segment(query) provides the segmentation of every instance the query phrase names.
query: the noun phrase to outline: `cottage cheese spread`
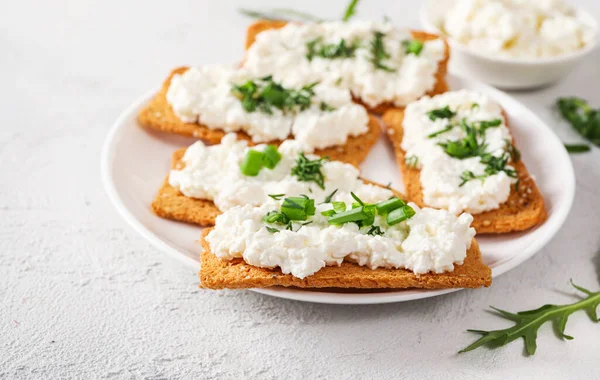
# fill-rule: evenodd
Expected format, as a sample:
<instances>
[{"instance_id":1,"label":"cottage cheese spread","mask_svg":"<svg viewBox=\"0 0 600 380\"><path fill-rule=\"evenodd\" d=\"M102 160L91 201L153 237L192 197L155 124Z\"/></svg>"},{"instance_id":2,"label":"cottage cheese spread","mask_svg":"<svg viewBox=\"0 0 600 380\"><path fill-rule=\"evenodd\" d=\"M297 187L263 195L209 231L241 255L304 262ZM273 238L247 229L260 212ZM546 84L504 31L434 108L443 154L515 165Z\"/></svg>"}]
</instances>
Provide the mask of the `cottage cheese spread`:
<instances>
[{"instance_id":1,"label":"cottage cheese spread","mask_svg":"<svg viewBox=\"0 0 600 380\"><path fill-rule=\"evenodd\" d=\"M312 223L294 231L284 230L274 233L268 231L262 218L268 212L278 207L266 204L259 207L248 205L235 207L217 217L215 227L206 238L214 254L224 260L242 258L250 265L268 268L280 267L283 273L302 278L312 275L325 266L340 265L345 259L373 269L380 267L408 269L419 275L430 272L439 273L453 271L455 264L462 264L476 231L470 227L473 217L468 214L456 216L447 211L427 208L420 209L411 203L416 213L410 220L388 227L383 218L378 216L375 221L386 233L380 237L365 234L367 227L360 228L354 223L347 223L340 226L329 225L326 218L319 213L331 208L331 204L318 205L315 216L310 218Z\"/></svg>"},{"instance_id":2,"label":"cottage cheese spread","mask_svg":"<svg viewBox=\"0 0 600 380\"><path fill-rule=\"evenodd\" d=\"M289 86L295 86L320 81L348 89L366 104L372 107L390 101L399 107L417 99L434 88L439 62L445 57L445 43L440 39L425 42L422 50L418 55L406 53L403 41L413 40L409 31L395 28L392 24L362 21L340 22L331 22L300 24L291 23L280 29L263 31L258 35L255 42L247 52L244 67L258 76L273 75L275 79ZM307 57L308 49L307 44L319 38L323 44L339 44L344 38L346 45L359 44L353 57L332 59L314 56L310 61ZM383 41L385 52L390 56L382 61L391 71L377 69L372 62L373 55L371 49L375 32L384 33Z\"/></svg>"},{"instance_id":3,"label":"cottage cheese spread","mask_svg":"<svg viewBox=\"0 0 600 380\"><path fill-rule=\"evenodd\" d=\"M369 115L362 106L353 103L350 91L325 84L319 84L314 88L315 94L311 99L311 106L303 111L285 113L276 108L271 108L271 115L260 111L248 112L243 108L242 103L232 92L232 84L243 85L246 81L256 79L246 70L240 70L221 65L208 65L195 68L191 68L184 73L174 75L166 95L168 101L177 116L184 122L200 123L212 129L219 129L228 132L243 131L250 135L254 142L262 142L287 139L291 135L311 148L318 149L346 143L349 136L357 136L368 131ZM334 110L324 110L320 109L322 101Z\"/></svg>"},{"instance_id":4,"label":"cottage cheese spread","mask_svg":"<svg viewBox=\"0 0 600 380\"><path fill-rule=\"evenodd\" d=\"M453 158L438 144L449 141L456 141L467 136L457 123L464 118L467 123L497 119L502 120L502 125L485 130L486 152L498 157L506 153L507 142L511 142L511 136L505 123L501 108L484 95L476 92L462 90L454 92L448 92L431 98L426 97L406 107L403 123L404 134L401 147L406 153L406 161L421 169L420 178L425 204L434 207L446 209L453 213L458 214L464 211L474 214L498 208L509 197L511 185L517 179L509 177L504 170L481 179L474 179L462 184L461 177L466 170L477 176L485 175L486 165L482 163L480 157L474 157L462 159ZM433 121L428 117L428 111L445 107L457 113L452 119L440 118ZM429 139L428 135L443 130L450 125L457 125L449 131ZM513 169L507 165L508 170Z\"/></svg>"},{"instance_id":5,"label":"cottage cheese spread","mask_svg":"<svg viewBox=\"0 0 600 380\"><path fill-rule=\"evenodd\" d=\"M488 52L494 55L518 58L534 58L558 56L578 50L591 42L594 37L594 30L575 15L572 9L561 0L457 0L445 16L442 27L447 34L462 43L479 51Z\"/></svg>"},{"instance_id":6,"label":"cottage cheese spread","mask_svg":"<svg viewBox=\"0 0 600 380\"><path fill-rule=\"evenodd\" d=\"M189 197L212 200L221 211L225 211L235 206L247 204L257 206L275 201L268 194L284 194L288 196L297 196L305 193L320 203L337 188L333 201L351 201L351 190L366 202L375 203L392 197L393 193L388 189L365 183L359 178L359 171L351 165L336 161L325 162L321 168L325 177L324 190L313 182L303 182L291 175L291 169L295 164L299 153L308 151L298 141L290 140L284 141L277 150L282 156L281 160L274 169L263 168L257 176L253 177L243 175L240 170L240 164L244 158L248 149L247 142L242 140L236 141L236 134L227 134L218 145L208 146L199 141L190 146L183 157L184 168L180 170L172 170L169 176L169 183ZM260 151L264 150L265 145L259 145L251 148ZM318 157L308 154L307 158L314 159Z\"/></svg>"}]
</instances>

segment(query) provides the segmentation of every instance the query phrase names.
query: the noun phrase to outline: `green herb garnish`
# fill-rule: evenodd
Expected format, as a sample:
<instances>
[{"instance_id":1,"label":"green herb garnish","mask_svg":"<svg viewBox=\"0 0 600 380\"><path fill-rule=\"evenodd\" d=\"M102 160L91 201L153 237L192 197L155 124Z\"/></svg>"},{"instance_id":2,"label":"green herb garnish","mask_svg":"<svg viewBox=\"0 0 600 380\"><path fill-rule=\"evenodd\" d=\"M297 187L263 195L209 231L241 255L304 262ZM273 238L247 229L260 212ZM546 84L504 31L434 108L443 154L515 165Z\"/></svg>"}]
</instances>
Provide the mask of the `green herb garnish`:
<instances>
[{"instance_id":1,"label":"green herb garnish","mask_svg":"<svg viewBox=\"0 0 600 380\"><path fill-rule=\"evenodd\" d=\"M268 194L268 196L275 200L279 200L286 195L284 194Z\"/></svg>"},{"instance_id":2,"label":"green herb garnish","mask_svg":"<svg viewBox=\"0 0 600 380\"><path fill-rule=\"evenodd\" d=\"M454 128L452 127L454 126L450 125L443 129L432 133L427 136L429 138L433 138L444 133L448 132Z\"/></svg>"},{"instance_id":3,"label":"green herb garnish","mask_svg":"<svg viewBox=\"0 0 600 380\"><path fill-rule=\"evenodd\" d=\"M591 150L590 146L586 144L564 144L565 148L566 149L568 153L580 153L587 152Z\"/></svg>"},{"instance_id":4,"label":"green herb garnish","mask_svg":"<svg viewBox=\"0 0 600 380\"><path fill-rule=\"evenodd\" d=\"M323 202L324 203L331 203L332 200L335 194L337 193L338 189L335 189L333 192L326 196Z\"/></svg>"},{"instance_id":5,"label":"green herb garnish","mask_svg":"<svg viewBox=\"0 0 600 380\"><path fill-rule=\"evenodd\" d=\"M292 112L302 111L311 106L311 99L314 94L313 88L319 83L314 83L304 86L300 90L288 89L273 80L270 75L261 79L249 80L242 85L233 85L231 90L233 94L240 100L245 111L251 113L257 110L267 114L272 114L274 107L285 113Z\"/></svg>"},{"instance_id":6,"label":"green herb garnish","mask_svg":"<svg viewBox=\"0 0 600 380\"><path fill-rule=\"evenodd\" d=\"M306 44L307 51L306 58L310 61L315 57L319 57L327 59L350 58L355 57L355 51L359 48L359 44L356 40L350 44L347 44L345 39L341 39L338 44L324 44L321 37L315 39L310 41Z\"/></svg>"},{"instance_id":7,"label":"green herb garnish","mask_svg":"<svg viewBox=\"0 0 600 380\"><path fill-rule=\"evenodd\" d=\"M391 211L398 208L405 206L406 204L405 202L397 197L393 197L385 201L382 201L376 204L377 213L380 215L385 215L389 213Z\"/></svg>"},{"instance_id":8,"label":"green herb garnish","mask_svg":"<svg viewBox=\"0 0 600 380\"><path fill-rule=\"evenodd\" d=\"M271 169L275 168L275 167L279 162L281 160L282 156L274 145L267 145L263 151L263 165L268 168Z\"/></svg>"},{"instance_id":9,"label":"green herb garnish","mask_svg":"<svg viewBox=\"0 0 600 380\"><path fill-rule=\"evenodd\" d=\"M310 216L314 215L315 211L314 200L304 196L299 197L291 197L285 198L281 206L281 212L290 220L306 220Z\"/></svg>"},{"instance_id":10,"label":"green herb garnish","mask_svg":"<svg viewBox=\"0 0 600 380\"><path fill-rule=\"evenodd\" d=\"M567 98L559 98L557 102L557 106L561 114L579 134L595 145L600 147L600 109L594 109L583 99L575 97L571 97Z\"/></svg>"},{"instance_id":11,"label":"green herb garnish","mask_svg":"<svg viewBox=\"0 0 600 380\"><path fill-rule=\"evenodd\" d=\"M383 39L386 35L383 33L378 31L374 31L374 36L370 43L371 62L376 69L385 70L383 71L393 72L394 70L382 63L382 61L390 58L390 54L386 51Z\"/></svg>"},{"instance_id":12,"label":"green herb garnish","mask_svg":"<svg viewBox=\"0 0 600 380\"><path fill-rule=\"evenodd\" d=\"M387 224L391 226L397 224L410 218L416 214L413 208L405 204L404 206L400 207L389 212L386 219Z\"/></svg>"},{"instance_id":13,"label":"green herb garnish","mask_svg":"<svg viewBox=\"0 0 600 380\"><path fill-rule=\"evenodd\" d=\"M343 21L347 21L351 18L356 14L356 10L355 9L358 4L359 0L351 0L346 9L344 13L344 15L342 19Z\"/></svg>"},{"instance_id":14,"label":"green herb garnish","mask_svg":"<svg viewBox=\"0 0 600 380\"><path fill-rule=\"evenodd\" d=\"M438 119L449 119L455 116L457 112L450 110L449 106L445 106L445 107L438 109L434 109L428 112L427 113L427 117L428 116L430 120L434 121Z\"/></svg>"},{"instance_id":15,"label":"green herb garnish","mask_svg":"<svg viewBox=\"0 0 600 380\"><path fill-rule=\"evenodd\" d=\"M505 143L505 149L509 154L511 158L512 161L515 162L519 161L521 157L521 154L519 150L513 145L511 141L507 139Z\"/></svg>"},{"instance_id":16,"label":"green herb garnish","mask_svg":"<svg viewBox=\"0 0 600 380\"><path fill-rule=\"evenodd\" d=\"M241 171L243 175L250 176L257 176L263 166L263 160L264 154L258 151L250 149L246 154L246 155L240 166Z\"/></svg>"},{"instance_id":17,"label":"green herb garnish","mask_svg":"<svg viewBox=\"0 0 600 380\"><path fill-rule=\"evenodd\" d=\"M330 112L335 111L335 108L322 101L321 102L319 107L321 111Z\"/></svg>"},{"instance_id":18,"label":"green herb garnish","mask_svg":"<svg viewBox=\"0 0 600 380\"><path fill-rule=\"evenodd\" d=\"M408 167L413 168L417 168L418 164L418 157L413 155L405 157L405 162Z\"/></svg>"},{"instance_id":19,"label":"green herb garnish","mask_svg":"<svg viewBox=\"0 0 600 380\"><path fill-rule=\"evenodd\" d=\"M477 103L473 103L471 106L471 109L479 109L480 107L481 106Z\"/></svg>"},{"instance_id":20,"label":"green herb garnish","mask_svg":"<svg viewBox=\"0 0 600 380\"><path fill-rule=\"evenodd\" d=\"M468 181L478 179L484 180L487 176L488 175L478 175L480 176L475 175L472 171L464 171L461 175L460 180L461 178L461 184L460 182L459 187L461 187L467 183Z\"/></svg>"},{"instance_id":21,"label":"green herb garnish","mask_svg":"<svg viewBox=\"0 0 600 380\"><path fill-rule=\"evenodd\" d=\"M381 230L380 226L377 226L373 225L366 234L368 235L375 236L379 236L384 235L384 231Z\"/></svg>"},{"instance_id":22,"label":"green herb garnish","mask_svg":"<svg viewBox=\"0 0 600 380\"><path fill-rule=\"evenodd\" d=\"M266 226L264 227L268 230L267 231L273 234L274 233L280 232L280 230L279 229L268 226Z\"/></svg>"},{"instance_id":23,"label":"green herb garnish","mask_svg":"<svg viewBox=\"0 0 600 380\"><path fill-rule=\"evenodd\" d=\"M519 338L523 338L525 342L525 346L527 354L534 355L537 348L537 336L539 328L545 323L551 321L554 323L556 333L560 338L572 341L573 337L565 334L565 329L569 316L577 311L585 311L593 322L600 322L600 318L597 315L597 309L600 304L600 292L592 292L587 289L576 285L571 281L573 287L586 295L586 298L574 303L566 305L557 305L547 304L537 309L512 313L492 307L498 316L515 322L514 326L506 329L489 331L481 330L466 330L482 335L482 337L458 353L464 353L485 345L495 348L506 345L511 342Z\"/></svg>"},{"instance_id":24,"label":"green herb garnish","mask_svg":"<svg viewBox=\"0 0 600 380\"><path fill-rule=\"evenodd\" d=\"M422 42L418 40L406 40L402 42L402 46L404 47L406 55L407 54L413 54L417 56L420 54L424 46L423 42Z\"/></svg>"},{"instance_id":25,"label":"green herb garnish","mask_svg":"<svg viewBox=\"0 0 600 380\"><path fill-rule=\"evenodd\" d=\"M245 157L240 166L242 174L249 176L257 176L263 166L272 169L278 164L282 157L275 146L271 145L267 145L263 152L257 151L252 149L248 150Z\"/></svg>"},{"instance_id":26,"label":"green herb garnish","mask_svg":"<svg viewBox=\"0 0 600 380\"><path fill-rule=\"evenodd\" d=\"M257 10L252 10L241 8L237 10L243 14L250 17L264 20L285 21L293 21L297 20L313 22L319 22L323 21L323 20L313 15L304 12L298 11L291 9L286 9L280 8L263 11Z\"/></svg>"},{"instance_id":27,"label":"green herb garnish","mask_svg":"<svg viewBox=\"0 0 600 380\"><path fill-rule=\"evenodd\" d=\"M291 174L297 177L299 181L308 182L312 181L316 183L321 189L325 188L324 184L325 178L321 170L323 163L329 158L325 157L313 160L309 160L304 154L305 153L300 153L296 162L296 165L291 169Z\"/></svg>"}]
</instances>

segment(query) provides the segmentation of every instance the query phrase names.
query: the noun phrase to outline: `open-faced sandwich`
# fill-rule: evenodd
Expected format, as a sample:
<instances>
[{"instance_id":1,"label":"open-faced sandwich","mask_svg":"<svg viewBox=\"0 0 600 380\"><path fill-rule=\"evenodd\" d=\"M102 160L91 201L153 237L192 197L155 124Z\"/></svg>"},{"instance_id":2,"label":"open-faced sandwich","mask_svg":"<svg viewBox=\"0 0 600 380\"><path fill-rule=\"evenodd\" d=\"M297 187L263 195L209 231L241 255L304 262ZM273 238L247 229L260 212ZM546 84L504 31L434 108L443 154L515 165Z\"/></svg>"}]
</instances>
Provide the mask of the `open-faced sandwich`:
<instances>
[{"instance_id":1,"label":"open-faced sandwich","mask_svg":"<svg viewBox=\"0 0 600 380\"><path fill-rule=\"evenodd\" d=\"M247 51L243 67L259 76L270 75L285 85L296 85L319 81L350 90L357 101L363 103L373 112L380 113L393 106L400 107L427 94L432 95L447 91L447 84L445 79L449 50L444 40L435 35L396 27L388 22L353 21L347 22L336 21L304 24L275 21L259 21L249 27L246 42Z\"/></svg>"},{"instance_id":2,"label":"open-faced sandwich","mask_svg":"<svg viewBox=\"0 0 600 380\"><path fill-rule=\"evenodd\" d=\"M349 164L316 156L303 144L295 140L284 141L278 148L272 145L262 144L250 147L246 140L236 140L236 134L230 133L223 138L220 144L209 146L199 141L187 148L175 152L172 163L173 169L165 180L152 206L155 213L161 217L203 225L213 225L218 214L238 205L260 206L283 195L292 196L308 194L319 202L329 202L347 198L351 191L369 202L376 202L399 194L388 188L362 180L358 169Z\"/></svg>"},{"instance_id":3,"label":"open-faced sandwich","mask_svg":"<svg viewBox=\"0 0 600 380\"><path fill-rule=\"evenodd\" d=\"M297 139L320 155L333 157L356 165L364 159L380 134L379 122L360 105L354 103L348 90L317 82L285 87L268 76L254 76L246 70L222 65L208 65L195 68L182 68L174 70L164 84L161 90L146 108L142 110L138 118L141 125L152 129L199 138L210 143L218 143L227 132L236 132L239 138L255 143L267 142L277 144L289 138Z\"/></svg>"},{"instance_id":4,"label":"open-faced sandwich","mask_svg":"<svg viewBox=\"0 0 600 380\"><path fill-rule=\"evenodd\" d=\"M388 134L392 142L402 174L407 198L419 205L445 209L456 214L467 212L474 215L473 225L478 233L503 233L528 229L544 221L546 214L543 198L521 159L502 108L484 95L473 91L461 90L430 97L425 97L408 105L405 109L390 110L382 117Z\"/></svg>"},{"instance_id":5,"label":"open-faced sandwich","mask_svg":"<svg viewBox=\"0 0 600 380\"><path fill-rule=\"evenodd\" d=\"M203 230L200 279L202 287L215 289L228 288L253 288L280 285L312 288L329 287L356 288L474 288L491 285L491 270L482 263L478 246L474 239L475 231L471 226L472 216L468 214L457 216L447 211L419 207L413 203L407 204L396 196L371 204L352 193L339 200L321 203L307 195L281 198L256 207L251 205L233 207L216 218L216 227Z\"/></svg>"}]
</instances>

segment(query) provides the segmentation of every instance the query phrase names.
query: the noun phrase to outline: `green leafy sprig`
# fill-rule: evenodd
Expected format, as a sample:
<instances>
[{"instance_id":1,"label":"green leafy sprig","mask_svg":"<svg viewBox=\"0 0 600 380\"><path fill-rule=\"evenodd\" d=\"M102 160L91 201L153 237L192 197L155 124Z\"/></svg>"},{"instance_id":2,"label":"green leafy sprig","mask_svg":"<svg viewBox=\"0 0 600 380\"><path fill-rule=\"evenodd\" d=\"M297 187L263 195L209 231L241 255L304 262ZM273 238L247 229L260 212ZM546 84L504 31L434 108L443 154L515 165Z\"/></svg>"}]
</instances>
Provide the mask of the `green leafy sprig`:
<instances>
[{"instance_id":1,"label":"green leafy sprig","mask_svg":"<svg viewBox=\"0 0 600 380\"><path fill-rule=\"evenodd\" d=\"M595 109L590 106L586 100L575 97L568 97L566 98L559 98L557 101L557 107L561 114L579 134L595 145L600 147L600 109ZM586 150L580 148L571 151L576 152L582 152Z\"/></svg>"},{"instance_id":2,"label":"green leafy sprig","mask_svg":"<svg viewBox=\"0 0 600 380\"><path fill-rule=\"evenodd\" d=\"M349 44L342 38L338 44L325 44L320 36L306 43L307 52L306 57L310 62L315 57L319 57L327 59L350 58L354 57L356 51L360 45L359 41L354 41Z\"/></svg>"},{"instance_id":3,"label":"green leafy sprig","mask_svg":"<svg viewBox=\"0 0 600 380\"><path fill-rule=\"evenodd\" d=\"M277 8L263 11L240 8L238 11L243 14L250 17L264 20L285 21L297 21L320 22L326 21L309 13L308 13L286 8ZM350 0L350 1L344 12L342 19L343 21L347 21L355 15L359 0Z\"/></svg>"},{"instance_id":4,"label":"green leafy sprig","mask_svg":"<svg viewBox=\"0 0 600 380\"><path fill-rule=\"evenodd\" d=\"M583 299L574 303L566 305L557 305L547 304L537 309L513 313L492 307L493 310L500 316L504 318L515 322L514 326L506 329L489 331L483 330L466 330L468 331L482 335L482 337L458 353L464 353L485 345L495 348L506 345L511 342L519 338L523 338L525 342L525 346L527 354L534 355L537 348L537 336L539 328L546 322L553 321L555 330L561 339L572 340L573 337L565 334L565 329L569 316L577 311L585 311L593 322L599 322L600 320L597 315L597 309L600 304L600 291L596 292L591 291L575 284L571 281L573 287L587 296Z\"/></svg>"},{"instance_id":5,"label":"green leafy sprig","mask_svg":"<svg viewBox=\"0 0 600 380\"><path fill-rule=\"evenodd\" d=\"M321 189L325 188L324 184L325 178L324 174L322 172L322 166L324 162L328 160L328 157L323 157L315 160L311 160L306 157L304 153L300 153L297 158L296 165L292 168L291 173L292 175L297 177L299 181L308 182L315 182Z\"/></svg>"},{"instance_id":6,"label":"green leafy sprig","mask_svg":"<svg viewBox=\"0 0 600 380\"><path fill-rule=\"evenodd\" d=\"M251 113L259 110L264 113L269 114L273 113L272 109L276 108L284 112L293 112L302 111L310 107L312 97L315 93L313 88L319 83L317 82L307 85L298 90L285 88L281 84L274 81L271 75L263 78L248 81L241 85L233 85L231 90L233 94L240 100L245 111ZM329 108L327 104L321 104L321 108Z\"/></svg>"},{"instance_id":7,"label":"green leafy sprig","mask_svg":"<svg viewBox=\"0 0 600 380\"><path fill-rule=\"evenodd\" d=\"M388 66L381 61L391 58L389 54L386 50L383 40L385 34L379 31L375 31L373 38L370 43L371 62L376 69L385 70L383 71L393 72L394 70Z\"/></svg>"}]
</instances>

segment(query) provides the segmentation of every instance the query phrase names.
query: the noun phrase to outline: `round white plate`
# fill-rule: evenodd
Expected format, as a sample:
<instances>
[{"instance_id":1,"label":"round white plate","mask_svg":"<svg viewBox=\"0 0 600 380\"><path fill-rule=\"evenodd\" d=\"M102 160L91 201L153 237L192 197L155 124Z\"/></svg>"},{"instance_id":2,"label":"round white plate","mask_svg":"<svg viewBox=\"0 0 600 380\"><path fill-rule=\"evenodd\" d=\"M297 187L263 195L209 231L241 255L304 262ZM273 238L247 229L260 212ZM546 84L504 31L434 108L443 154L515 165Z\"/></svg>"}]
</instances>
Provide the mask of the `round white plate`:
<instances>
[{"instance_id":1,"label":"round white plate","mask_svg":"<svg viewBox=\"0 0 600 380\"><path fill-rule=\"evenodd\" d=\"M190 145L195 140L146 130L138 126L136 119L138 113L154 95L154 90L140 99L123 112L112 128L106 140L102 155L102 175L106 191L120 213L136 230L161 250L178 259L195 270L199 269L199 227L162 219L152 213L150 205L170 168L170 156L176 149ZM471 89L487 94L505 109L510 120L511 130L515 137L523 158L544 196L549 218L541 225L527 232L487 237L477 237L482 253L484 263L491 267L494 278L517 266L540 250L561 227L570 209L574 197L575 181L571 162L561 142L548 126L522 104L507 94L480 83L449 75L448 81L452 89ZM336 289L306 290L291 288L276 287L254 290L261 293L284 298L313 302L347 304L362 304L385 303L411 300L444 294L457 290L421 290L417 289L357 291ZM403 186L390 143L382 136L361 167L363 176L380 183L391 182L393 187L402 190Z\"/></svg>"}]
</instances>

